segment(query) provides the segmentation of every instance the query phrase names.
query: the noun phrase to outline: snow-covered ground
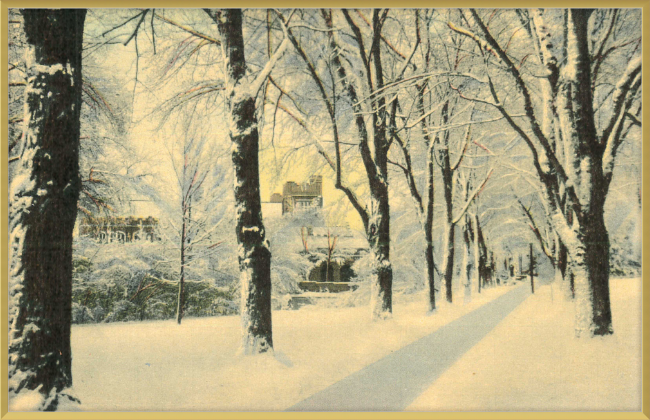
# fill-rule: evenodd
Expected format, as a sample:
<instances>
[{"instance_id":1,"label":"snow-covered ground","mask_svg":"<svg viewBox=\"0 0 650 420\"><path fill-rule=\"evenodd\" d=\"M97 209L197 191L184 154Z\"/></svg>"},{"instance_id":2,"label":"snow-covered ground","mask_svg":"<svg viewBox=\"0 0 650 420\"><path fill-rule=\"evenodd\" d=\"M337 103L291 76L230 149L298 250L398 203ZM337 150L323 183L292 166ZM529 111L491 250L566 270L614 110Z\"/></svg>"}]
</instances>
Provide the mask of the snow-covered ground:
<instances>
[{"instance_id":1,"label":"snow-covered ground","mask_svg":"<svg viewBox=\"0 0 650 420\"><path fill-rule=\"evenodd\" d=\"M72 326L72 337L74 390L82 402L82 409L91 411L174 410L240 411L245 410L283 410L371 363L410 343L510 290L511 286L484 290L469 303L448 305L442 301L436 314L427 317L425 295L395 296L394 319L381 322L370 322L369 307L342 308L304 307L296 311L274 311L273 316L275 356L237 356L240 336L238 316L186 319L180 327L173 321L159 321Z\"/></svg>"},{"instance_id":2,"label":"snow-covered ground","mask_svg":"<svg viewBox=\"0 0 650 420\"><path fill-rule=\"evenodd\" d=\"M159 321L72 326L74 392L82 401L82 409L90 411L127 411L200 410L205 411L284 410L356 371L431 332L510 290L512 286L486 290L469 304L442 305L434 315L426 316L424 295L400 303L397 296L393 320L374 323L369 321L368 307L345 308L303 307L298 311L274 311L275 356L238 356L239 318L235 316L186 319L180 327L172 321ZM590 339L573 339L573 307L562 300L558 287L541 286L478 344L467 352L410 405L408 410L423 411L618 410L639 411L641 404L641 279L615 279L610 282L615 334L609 337Z\"/></svg>"},{"instance_id":3,"label":"snow-covered ground","mask_svg":"<svg viewBox=\"0 0 650 420\"><path fill-rule=\"evenodd\" d=\"M408 410L425 411L439 410L452 411L641 411L641 279L632 279L611 279L611 289L614 335L592 339L575 339L572 334L573 306L561 300L557 287L542 286L478 344L469 351L448 370L426 391L412 403Z\"/></svg>"}]
</instances>

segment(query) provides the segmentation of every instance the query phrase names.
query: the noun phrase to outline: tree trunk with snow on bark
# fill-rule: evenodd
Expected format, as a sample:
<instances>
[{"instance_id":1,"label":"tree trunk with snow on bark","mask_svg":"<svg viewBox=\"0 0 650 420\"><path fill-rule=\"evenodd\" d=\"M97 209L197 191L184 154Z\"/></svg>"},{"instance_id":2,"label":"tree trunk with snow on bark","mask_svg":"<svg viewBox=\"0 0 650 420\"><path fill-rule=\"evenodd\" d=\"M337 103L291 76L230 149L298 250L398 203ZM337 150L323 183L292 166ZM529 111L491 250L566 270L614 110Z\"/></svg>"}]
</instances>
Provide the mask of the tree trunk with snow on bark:
<instances>
[{"instance_id":1,"label":"tree trunk with snow on bark","mask_svg":"<svg viewBox=\"0 0 650 420\"><path fill-rule=\"evenodd\" d=\"M19 163L10 186L9 244L10 248L9 307L9 408L16 403L20 409L54 411L63 399L78 401L68 391L72 385L70 337L72 286L72 242L81 182L79 174L79 149L82 70L82 44L86 9L51 10L47 9L24 9L23 13L27 43L27 86L25 94L25 126ZM36 400L26 395L30 393L40 395ZM24 407L26 397L31 401L30 407Z\"/></svg>"},{"instance_id":2,"label":"tree trunk with snow on bark","mask_svg":"<svg viewBox=\"0 0 650 420\"><path fill-rule=\"evenodd\" d=\"M232 160L235 172L235 182L234 191L236 214L236 224L235 229L239 250L238 258L240 271L242 339L241 350L242 354L256 354L273 350L271 306L271 255L263 224L261 210L259 167L259 137L255 98L257 94L257 82L251 83L246 80L246 62L244 52L244 42L242 26L243 14L241 9L224 9L226 10L213 12L222 38L222 46L226 60L226 96L230 137L233 144ZM286 41L278 50L282 47L286 48Z\"/></svg>"}]
</instances>

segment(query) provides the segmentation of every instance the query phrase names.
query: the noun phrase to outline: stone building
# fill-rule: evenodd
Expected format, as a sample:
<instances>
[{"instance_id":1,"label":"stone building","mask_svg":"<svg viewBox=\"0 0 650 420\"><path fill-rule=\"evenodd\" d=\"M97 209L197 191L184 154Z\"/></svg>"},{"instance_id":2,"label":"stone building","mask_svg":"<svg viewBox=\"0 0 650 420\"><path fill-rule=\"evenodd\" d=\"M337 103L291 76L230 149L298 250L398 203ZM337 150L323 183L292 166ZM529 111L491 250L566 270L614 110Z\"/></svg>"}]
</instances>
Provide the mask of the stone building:
<instances>
[{"instance_id":1,"label":"stone building","mask_svg":"<svg viewBox=\"0 0 650 420\"><path fill-rule=\"evenodd\" d=\"M262 202L262 211L264 219L276 218L289 213L300 212L310 209L323 207L322 182L322 176L318 175L314 175L309 178L309 182L300 184L293 181L286 182L283 187L283 193L273 193L268 202Z\"/></svg>"},{"instance_id":2,"label":"stone building","mask_svg":"<svg viewBox=\"0 0 650 420\"><path fill-rule=\"evenodd\" d=\"M80 221L79 230L79 235L91 237L100 243L108 243L117 242L121 243L141 241L146 241L153 242L159 240L157 235L158 219L151 217L135 217L131 216L123 217L114 216L98 217L87 216Z\"/></svg>"},{"instance_id":3,"label":"stone building","mask_svg":"<svg viewBox=\"0 0 650 420\"><path fill-rule=\"evenodd\" d=\"M322 176L318 175L314 175L309 178L309 183L299 184L292 181L286 182L283 188L282 201L282 214L289 213L315 207L323 208L322 181ZM279 199L277 192L271 197L271 201Z\"/></svg>"},{"instance_id":4,"label":"stone building","mask_svg":"<svg viewBox=\"0 0 650 420\"><path fill-rule=\"evenodd\" d=\"M75 235L90 237L100 243L126 243L140 241L156 242L161 240L158 229L159 223L160 210L152 199L138 194L133 194L127 201L116 209L114 214L104 216L82 215L75 226Z\"/></svg>"}]
</instances>

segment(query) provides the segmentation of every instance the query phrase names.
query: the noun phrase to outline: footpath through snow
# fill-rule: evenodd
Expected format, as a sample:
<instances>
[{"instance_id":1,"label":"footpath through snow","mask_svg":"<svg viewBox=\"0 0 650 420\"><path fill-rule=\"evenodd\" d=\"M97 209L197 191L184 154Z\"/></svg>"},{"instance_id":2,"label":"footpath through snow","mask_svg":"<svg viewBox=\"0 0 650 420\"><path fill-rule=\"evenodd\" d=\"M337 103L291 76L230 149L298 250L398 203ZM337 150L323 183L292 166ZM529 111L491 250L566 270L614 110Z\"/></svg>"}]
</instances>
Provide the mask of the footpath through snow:
<instances>
[{"instance_id":1,"label":"footpath through snow","mask_svg":"<svg viewBox=\"0 0 650 420\"><path fill-rule=\"evenodd\" d=\"M292 407L288 411L402 411L459 358L468 350L475 345L531 293L525 285L520 285L511 291L464 316L451 322L432 333L400 349L338 382Z\"/></svg>"},{"instance_id":2,"label":"footpath through snow","mask_svg":"<svg viewBox=\"0 0 650 420\"><path fill-rule=\"evenodd\" d=\"M125 411L202 410L207 411L284 410L337 382L351 374L453 321L511 290L511 286L485 289L469 303L449 305L442 302L437 313L426 317L425 293L417 296L422 299L408 303L400 303L400 296L395 296L394 319L381 322L370 322L368 307L330 309L308 306L296 311L274 311L273 318L275 356L246 357L236 355L240 340L239 316L185 319L180 327L173 321L158 321L72 326L73 372L75 393L82 400L82 409L90 411Z\"/></svg>"},{"instance_id":3,"label":"footpath through snow","mask_svg":"<svg viewBox=\"0 0 650 420\"><path fill-rule=\"evenodd\" d=\"M629 279L614 279L610 280L614 335L589 339L575 339L573 335L573 304L563 301L556 286L542 286L478 344L470 350L449 369L427 390L406 409L416 411L641 411L641 378L641 323L642 309L641 278Z\"/></svg>"}]
</instances>

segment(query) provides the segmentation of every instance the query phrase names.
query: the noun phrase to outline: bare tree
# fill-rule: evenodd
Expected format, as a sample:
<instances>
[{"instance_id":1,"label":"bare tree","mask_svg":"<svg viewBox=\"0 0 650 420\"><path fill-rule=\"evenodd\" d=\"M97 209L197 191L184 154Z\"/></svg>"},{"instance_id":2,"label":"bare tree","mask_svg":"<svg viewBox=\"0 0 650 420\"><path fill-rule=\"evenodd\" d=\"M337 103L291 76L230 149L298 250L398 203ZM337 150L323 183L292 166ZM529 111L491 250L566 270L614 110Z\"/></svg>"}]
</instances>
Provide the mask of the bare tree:
<instances>
[{"instance_id":1,"label":"bare tree","mask_svg":"<svg viewBox=\"0 0 650 420\"><path fill-rule=\"evenodd\" d=\"M388 125L385 99L372 100L370 106L372 123L369 129L365 120L363 102L359 92L371 92L375 87L382 88L384 81L381 53L379 45L382 27L388 13L387 9L382 12L375 10L373 14L372 54L370 60L364 42L364 36L347 9L342 11L355 43L355 54L343 57L341 42L334 28L334 13L330 10L321 10L320 14L326 29L326 41L329 45L330 55L327 65L330 77L336 81L331 86L341 85L352 107L354 114L354 125L359 143L359 152L370 190L371 202L370 210L364 206L356 193L343 181L340 130L336 115L337 103L342 99L340 94L330 94L323 77L314 65L294 34L291 28L287 28L288 38L308 70L309 76L318 88L319 98L325 107L331 127L336 157L332 159L317 137L312 131L308 122L283 107L303 128L310 132L312 141L329 166L336 174L335 187L344 193L361 218L370 246L375 256L374 273L371 283L371 315L373 319L382 319L392 316L392 268L390 264L390 224L388 194L388 174L387 159L389 146L388 135ZM349 60L362 60L364 78L356 77L355 71L349 67ZM278 13L285 28L289 20ZM373 140L374 151L371 151L370 140Z\"/></svg>"},{"instance_id":2,"label":"bare tree","mask_svg":"<svg viewBox=\"0 0 650 420\"><path fill-rule=\"evenodd\" d=\"M225 75L212 60L196 67L210 68L211 75L217 74L219 80L203 80L192 72L192 84L183 86L181 91L164 101L156 110L167 116L187 106L215 106L214 97L224 99L228 126L233 146L232 158L236 180L234 190L236 218L236 235L239 246L239 261L242 301L241 311L243 334L241 351L246 354L262 353L273 349L271 314L271 287L270 270L271 258L261 214L259 171L259 135L258 100L275 65L287 48L288 41L283 41L255 77L251 78L244 51L243 26L243 12L239 9L221 11L209 9L197 10L205 18L205 22L193 14L189 25L172 15L153 9L142 9L133 16L105 33L130 25L130 34L123 44L127 45L133 39L138 58L138 33L150 28L154 54L156 34L153 21L164 23L168 29L184 34L186 39L174 48L161 73L161 81L168 83L175 81L173 77L183 70L191 59L198 60L201 52L212 46L219 47L225 62ZM210 36L206 21L217 26L220 37ZM151 15L151 22L147 25L145 18Z\"/></svg>"},{"instance_id":3,"label":"bare tree","mask_svg":"<svg viewBox=\"0 0 650 420\"><path fill-rule=\"evenodd\" d=\"M466 208L462 221L463 255L461 267L461 280L465 287L465 299L470 299L473 292L480 293L487 266L487 251L481 227L479 221L479 207L477 203L479 195L492 173L492 169L479 187L472 191L472 183L476 178L476 170L471 170L468 175L459 172L457 178L457 182L461 187L464 202L470 202L475 204L475 211L471 212Z\"/></svg>"},{"instance_id":4,"label":"bare tree","mask_svg":"<svg viewBox=\"0 0 650 420\"><path fill-rule=\"evenodd\" d=\"M401 54L382 33L389 13L388 9L372 10L372 17L366 15L365 11L343 9L338 13L331 10L319 10L320 20L313 20L323 28L310 27L312 34L324 33L322 39L328 47L321 68L318 62L307 54L306 42L296 36L293 28L288 28L289 37L298 55L305 64L308 74L317 89L317 93L329 123L334 152L332 157L310 123L285 107L280 107L309 132L311 141L335 174L335 187L343 192L360 217L374 257L374 270L371 282L371 319L382 319L392 316L392 267L390 261L390 209L388 193L388 175L389 152L392 142L400 140L396 128L396 115L399 105L396 95L391 98L386 92L396 83L404 79L406 70L413 67L412 60L419 45L419 37L409 46L411 54ZM364 203L365 187L353 188L345 179L343 169L354 170L345 163L351 161L349 156L345 157L342 145L358 145L356 157L363 171L363 178L367 185L369 205ZM354 132L352 142L343 141L342 136L350 131ZM341 122L340 113L348 109L352 111ZM341 36L343 28L347 28L345 38Z\"/></svg>"},{"instance_id":5,"label":"bare tree","mask_svg":"<svg viewBox=\"0 0 650 420\"><path fill-rule=\"evenodd\" d=\"M261 212L259 169L259 140L258 123L256 115L256 97L276 63L287 49L288 39L285 38L266 65L253 81L247 81L242 24L243 14L241 9L205 10L215 22L219 29L226 66L226 99L228 111L228 124L233 145L232 159L235 172L235 183L236 233L239 246L239 259L242 300L241 316L243 329L242 350L244 354L262 353L273 349L271 310L271 255L265 235Z\"/></svg>"},{"instance_id":6,"label":"bare tree","mask_svg":"<svg viewBox=\"0 0 650 420\"><path fill-rule=\"evenodd\" d=\"M604 207L619 147L630 127L639 121L630 111L637 100L641 84L641 57L637 54L638 44L634 38L618 45L612 45L611 32L621 23L614 12L589 9L569 9L564 12L563 33L550 31L552 27L544 22L544 11L520 12L524 23L536 30L528 32L538 53L540 65L544 70L543 77L536 78L542 86L543 116L541 120L536 116L530 82L518 64L497 39L478 11L471 9L465 20L471 19L479 34L450 25L452 29L474 40L487 62L494 59L500 71L517 90L524 113L524 121L518 122L503 102L504 84L495 82L490 67L486 66L490 99L472 98L493 106L524 141L530 150L535 171L544 187L547 214L567 251L574 282L576 301L576 335L604 335L613 333L609 295L609 239L604 220ZM594 93L602 74L599 70L606 57L604 52L608 45L619 52L618 57L628 63L618 80L613 81L614 90L604 98ZM594 16L604 17L610 22L592 35L589 30L589 19ZM560 60L553 45L562 45Z\"/></svg>"},{"instance_id":7,"label":"bare tree","mask_svg":"<svg viewBox=\"0 0 650 420\"><path fill-rule=\"evenodd\" d=\"M206 258L218 251L222 241L217 239L215 233L224 220L223 209L215 209L223 194L223 188L219 186L224 180L224 174L214 153L216 149L208 144L206 134L199 128L193 127L189 118L188 124L184 125L186 131L178 141L174 141L168 149L176 183L178 188L174 188L176 207L170 209L168 219L170 227L164 235L174 250L175 258L179 277L176 319L179 325L184 315L187 296L185 282L192 274L193 263Z\"/></svg>"},{"instance_id":8,"label":"bare tree","mask_svg":"<svg viewBox=\"0 0 650 420\"><path fill-rule=\"evenodd\" d=\"M392 160L388 162L402 170L417 212L419 221L424 232L426 245L425 249L426 275L426 280L429 290L429 311L434 311L436 307L435 271L437 271L434 255L434 240L433 235L435 190L434 175L435 163L435 151L434 147L438 139L437 135L433 140L428 130L432 113L429 109L435 107L438 98L429 91L427 96L425 92L428 88L428 78L415 85L416 93L415 106L417 110L414 114L417 118L414 123L402 116L403 126L398 128L396 118L396 111L400 106L399 95L394 93L393 105L390 121L390 127L391 141L395 142L402 154L403 163ZM411 150L412 142L408 140L411 134L411 128L420 127L426 150L426 195L421 193L417 184ZM422 42L420 12L417 8L414 12L415 18L415 37L412 55L418 49L422 51L423 73L428 73L431 68L432 53L430 40L428 36L432 16L425 12L425 24L426 42ZM394 83L403 80L403 76L409 64L408 60L400 72L402 74ZM406 132L407 140L405 141L400 133L402 130ZM428 102L425 97L429 98Z\"/></svg>"},{"instance_id":9,"label":"bare tree","mask_svg":"<svg viewBox=\"0 0 650 420\"><path fill-rule=\"evenodd\" d=\"M330 234L330 230L328 227L327 235L328 243L327 248L326 271L326 281L332 281L330 275L331 265L333 253L336 247L337 239L338 241L338 236L334 236Z\"/></svg>"}]
</instances>

